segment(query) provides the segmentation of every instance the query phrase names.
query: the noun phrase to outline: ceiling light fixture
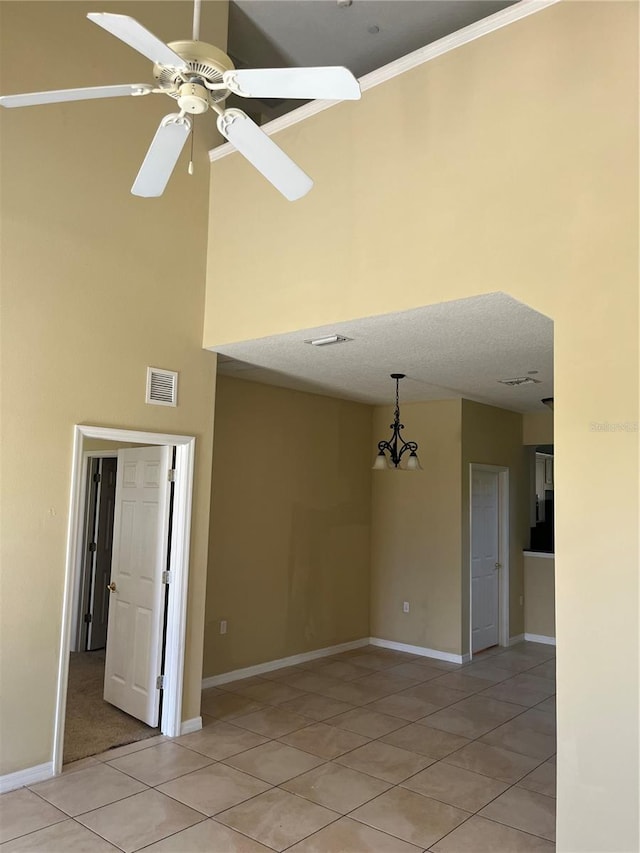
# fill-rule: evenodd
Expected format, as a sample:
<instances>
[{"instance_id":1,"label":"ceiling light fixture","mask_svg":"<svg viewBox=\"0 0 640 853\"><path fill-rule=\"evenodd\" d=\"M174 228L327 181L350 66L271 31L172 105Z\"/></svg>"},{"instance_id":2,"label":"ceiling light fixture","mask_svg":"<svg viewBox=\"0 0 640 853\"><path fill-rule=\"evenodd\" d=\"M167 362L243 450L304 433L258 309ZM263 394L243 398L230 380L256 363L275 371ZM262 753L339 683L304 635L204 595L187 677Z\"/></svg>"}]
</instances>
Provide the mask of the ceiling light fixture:
<instances>
[{"instance_id":1,"label":"ceiling light fixture","mask_svg":"<svg viewBox=\"0 0 640 853\"><path fill-rule=\"evenodd\" d=\"M389 376L396 381L396 400L394 418L394 422L390 425L392 432L390 439L378 442L378 454L373 466L374 471L389 468L399 469L401 460L405 453L409 452L405 470L422 470L417 453L418 446L416 442L406 442L399 433L405 427L400 421L399 396L399 380L405 378L405 374L394 373Z\"/></svg>"},{"instance_id":2,"label":"ceiling light fixture","mask_svg":"<svg viewBox=\"0 0 640 853\"><path fill-rule=\"evenodd\" d=\"M554 407L554 398L552 397L542 398L541 402L546 406L552 411L553 411Z\"/></svg>"},{"instance_id":3,"label":"ceiling light fixture","mask_svg":"<svg viewBox=\"0 0 640 853\"><path fill-rule=\"evenodd\" d=\"M349 338L341 335L331 335L320 338L308 340L304 342L316 346L323 346L340 343L353 340Z\"/></svg>"}]
</instances>

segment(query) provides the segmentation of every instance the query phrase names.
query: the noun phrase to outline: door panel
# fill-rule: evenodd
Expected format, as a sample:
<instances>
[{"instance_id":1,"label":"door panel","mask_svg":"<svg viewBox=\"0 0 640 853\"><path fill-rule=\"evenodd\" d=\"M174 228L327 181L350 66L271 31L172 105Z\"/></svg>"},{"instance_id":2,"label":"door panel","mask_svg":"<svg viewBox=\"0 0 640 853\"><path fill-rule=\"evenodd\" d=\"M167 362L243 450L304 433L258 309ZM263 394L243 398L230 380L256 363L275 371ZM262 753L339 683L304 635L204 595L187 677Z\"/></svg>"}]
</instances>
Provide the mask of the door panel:
<instances>
[{"instance_id":1,"label":"door panel","mask_svg":"<svg viewBox=\"0 0 640 853\"><path fill-rule=\"evenodd\" d=\"M156 679L160 672L165 587L162 583L162 572L166 568L169 522L170 491L168 476L172 449L167 446L119 449L115 504L114 535L111 580L116 589L110 593L110 610L106 657L104 699L151 726L157 726L160 694L156 687Z\"/></svg>"},{"instance_id":2,"label":"door panel","mask_svg":"<svg viewBox=\"0 0 640 853\"><path fill-rule=\"evenodd\" d=\"M499 640L498 620L499 616L499 573L497 567L499 560L499 530L498 473L490 471L474 471L472 475L472 513L471 536L472 552L471 569L472 619L472 651L476 652L497 644Z\"/></svg>"}]
</instances>

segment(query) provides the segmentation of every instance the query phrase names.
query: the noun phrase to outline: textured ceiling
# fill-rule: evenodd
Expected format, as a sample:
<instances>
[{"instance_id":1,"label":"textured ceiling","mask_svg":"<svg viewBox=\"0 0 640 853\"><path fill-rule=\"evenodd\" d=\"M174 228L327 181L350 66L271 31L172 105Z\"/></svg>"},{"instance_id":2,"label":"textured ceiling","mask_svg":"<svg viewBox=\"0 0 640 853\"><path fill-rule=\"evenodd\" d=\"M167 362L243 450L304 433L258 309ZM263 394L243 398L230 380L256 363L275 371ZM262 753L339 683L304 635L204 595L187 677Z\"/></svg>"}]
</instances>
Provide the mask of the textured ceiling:
<instances>
[{"instance_id":1,"label":"textured ceiling","mask_svg":"<svg viewBox=\"0 0 640 853\"><path fill-rule=\"evenodd\" d=\"M349 7L339 6L336 0L232 0L229 9L228 52L238 67L262 67L344 65L360 77L412 52L513 4L514 0L354 0ZM259 113L264 121L298 107L301 101L260 101Z\"/></svg>"},{"instance_id":2,"label":"textured ceiling","mask_svg":"<svg viewBox=\"0 0 640 853\"><path fill-rule=\"evenodd\" d=\"M420 401L461 397L521 412L543 410L540 399L553 396L553 322L548 318L501 292L407 311L362 319L254 340L225 345L215 349L221 354L219 372L224 375L372 404L392 403L395 385L388 375L394 372L405 373L408 377L401 382L401 401ZM352 340L319 348L304 341L338 333ZM539 383L511 387L500 384L499 380L529 375Z\"/></svg>"}]
</instances>

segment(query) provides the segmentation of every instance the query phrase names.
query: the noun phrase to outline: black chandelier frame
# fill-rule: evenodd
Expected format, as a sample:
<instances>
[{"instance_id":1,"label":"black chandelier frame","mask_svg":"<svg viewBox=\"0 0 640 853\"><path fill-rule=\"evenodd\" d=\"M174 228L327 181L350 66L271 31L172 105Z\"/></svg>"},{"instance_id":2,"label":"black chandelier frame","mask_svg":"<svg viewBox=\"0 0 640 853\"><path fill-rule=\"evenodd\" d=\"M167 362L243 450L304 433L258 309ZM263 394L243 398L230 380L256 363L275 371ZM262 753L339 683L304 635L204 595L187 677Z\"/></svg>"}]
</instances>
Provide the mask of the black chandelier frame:
<instances>
[{"instance_id":1,"label":"black chandelier frame","mask_svg":"<svg viewBox=\"0 0 640 853\"><path fill-rule=\"evenodd\" d=\"M404 429L404 425L400 421L399 394L399 381L407 375L400 373L393 373L389 375L396 381L396 395L395 404L394 421L390 426L392 433L389 440L383 440L378 443L378 456L385 458L388 451L390 460L396 469L399 467L403 455L408 452L410 457L417 457L418 444L413 441L405 441L400 433Z\"/></svg>"}]
</instances>

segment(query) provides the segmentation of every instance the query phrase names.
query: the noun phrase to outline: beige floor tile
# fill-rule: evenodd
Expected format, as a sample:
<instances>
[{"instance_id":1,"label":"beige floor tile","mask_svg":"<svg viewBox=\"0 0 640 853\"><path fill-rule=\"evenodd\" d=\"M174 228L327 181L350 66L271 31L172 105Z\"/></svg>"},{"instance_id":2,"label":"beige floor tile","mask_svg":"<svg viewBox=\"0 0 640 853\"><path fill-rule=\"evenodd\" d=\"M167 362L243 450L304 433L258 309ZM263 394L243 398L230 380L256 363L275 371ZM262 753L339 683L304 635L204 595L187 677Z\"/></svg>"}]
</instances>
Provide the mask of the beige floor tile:
<instances>
[{"instance_id":1,"label":"beige floor tile","mask_svg":"<svg viewBox=\"0 0 640 853\"><path fill-rule=\"evenodd\" d=\"M469 817L469 813L402 788L393 788L351 813L350 817L424 849L441 838Z\"/></svg>"},{"instance_id":2,"label":"beige floor tile","mask_svg":"<svg viewBox=\"0 0 640 853\"><path fill-rule=\"evenodd\" d=\"M26 788L24 788L3 794L0 798L0 842L4 842L62 821L66 819L67 815Z\"/></svg>"},{"instance_id":3,"label":"beige floor tile","mask_svg":"<svg viewBox=\"0 0 640 853\"><path fill-rule=\"evenodd\" d=\"M144 848L144 853L273 853L272 849L265 846L219 823L213 819L209 819L195 825Z\"/></svg>"},{"instance_id":4,"label":"beige floor tile","mask_svg":"<svg viewBox=\"0 0 640 853\"><path fill-rule=\"evenodd\" d=\"M420 853L420 848L348 818L342 818L290 848L288 853Z\"/></svg>"},{"instance_id":5,"label":"beige floor tile","mask_svg":"<svg viewBox=\"0 0 640 853\"><path fill-rule=\"evenodd\" d=\"M13 840L2 845L2 853L118 853L118 848L112 845L72 819L68 819L64 821Z\"/></svg>"},{"instance_id":6,"label":"beige floor tile","mask_svg":"<svg viewBox=\"0 0 640 853\"><path fill-rule=\"evenodd\" d=\"M309 719L282 708L266 708L234 719L234 724L269 738L277 738L309 724Z\"/></svg>"},{"instance_id":7,"label":"beige floor tile","mask_svg":"<svg viewBox=\"0 0 640 853\"><path fill-rule=\"evenodd\" d=\"M555 696L553 696L536 705L535 710L539 711L550 712L555 715L556 709L556 700Z\"/></svg>"},{"instance_id":8,"label":"beige floor tile","mask_svg":"<svg viewBox=\"0 0 640 853\"><path fill-rule=\"evenodd\" d=\"M556 679L556 663L555 659L552 659L536 666L526 672L528 674L545 678L552 679Z\"/></svg>"},{"instance_id":9,"label":"beige floor tile","mask_svg":"<svg viewBox=\"0 0 640 853\"><path fill-rule=\"evenodd\" d=\"M288 681L289 685L298 690L325 695L327 690L334 688L342 684L340 679L330 677L317 671L305 671L300 675Z\"/></svg>"},{"instance_id":10,"label":"beige floor tile","mask_svg":"<svg viewBox=\"0 0 640 853\"><path fill-rule=\"evenodd\" d=\"M556 740L554 736L541 733L516 724L516 720L496 728L480 738L480 742L489 744L543 760L547 759L556 752Z\"/></svg>"},{"instance_id":11,"label":"beige floor tile","mask_svg":"<svg viewBox=\"0 0 640 853\"><path fill-rule=\"evenodd\" d=\"M333 661L323 666L319 669L319 673L328 677L347 681L359 678L364 677L371 672L367 669L348 662Z\"/></svg>"},{"instance_id":12,"label":"beige floor tile","mask_svg":"<svg viewBox=\"0 0 640 853\"><path fill-rule=\"evenodd\" d=\"M195 771L213 762L211 758L170 742L143 751L134 753L109 763L108 766L116 768L150 786L155 786L174 778Z\"/></svg>"},{"instance_id":13,"label":"beige floor tile","mask_svg":"<svg viewBox=\"0 0 640 853\"><path fill-rule=\"evenodd\" d=\"M261 710L264 706L250 698L233 693L224 693L202 700L202 711L208 715L216 718L220 720L227 720Z\"/></svg>"},{"instance_id":14,"label":"beige floor tile","mask_svg":"<svg viewBox=\"0 0 640 853\"><path fill-rule=\"evenodd\" d=\"M97 764L99 762L97 758L93 756L89 756L63 765L61 773L66 774L78 771Z\"/></svg>"},{"instance_id":15,"label":"beige floor tile","mask_svg":"<svg viewBox=\"0 0 640 853\"><path fill-rule=\"evenodd\" d=\"M266 738L242 728L223 722L217 722L199 731L179 737L174 742L182 746L217 760L221 760L235 754L257 746L265 742Z\"/></svg>"},{"instance_id":16,"label":"beige floor tile","mask_svg":"<svg viewBox=\"0 0 640 853\"><path fill-rule=\"evenodd\" d=\"M428 702L433 705L438 709L448 707L464 699L467 694L466 692L438 685L434 679L408 689L401 694L414 697Z\"/></svg>"},{"instance_id":17,"label":"beige floor tile","mask_svg":"<svg viewBox=\"0 0 640 853\"><path fill-rule=\"evenodd\" d=\"M390 783L333 763L328 763L284 783L280 786L292 793L341 813L347 813L377 796L391 787Z\"/></svg>"},{"instance_id":18,"label":"beige floor tile","mask_svg":"<svg viewBox=\"0 0 640 853\"><path fill-rule=\"evenodd\" d=\"M454 673L447 673L430 682L435 686L443 686L463 692L468 695L472 695L490 687L496 683L492 680L483 678L477 675L473 676L464 672L456 672Z\"/></svg>"},{"instance_id":19,"label":"beige floor tile","mask_svg":"<svg viewBox=\"0 0 640 853\"><path fill-rule=\"evenodd\" d=\"M278 784L308 771L323 763L323 759L300 750L274 741L255 748L227 759L224 763L274 785Z\"/></svg>"},{"instance_id":20,"label":"beige floor tile","mask_svg":"<svg viewBox=\"0 0 640 853\"><path fill-rule=\"evenodd\" d=\"M469 697L448 708L439 711L424 718L422 722L432 727L473 739L479 737L523 712L525 707L489 698L484 694Z\"/></svg>"},{"instance_id":21,"label":"beige floor tile","mask_svg":"<svg viewBox=\"0 0 640 853\"><path fill-rule=\"evenodd\" d=\"M415 680L416 683L423 683L434 678L439 677L443 674L442 670L435 667L431 667L425 663L415 662L399 664L389 669L388 672L391 674L403 676Z\"/></svg>"},{"instance_id":22,"label":"beige floor tile","mask_svg":"<svg viewBox=\"0 0 640 853\"><path fill-rule=\"evenodd\" d=\"M374 702L369 705L368 709L409 721L415 721L439 710L439 706L413 696L409 696L403 693L385 697Z\"/></svg>"},{"instance_id":23,"label":"beige floor tile","mask_svg":"<svg viewBox=\"0 0 640 853\"><path fill-rule=\"evenodd\" d=\"M381 738L383 742L408 750L437 759L441 758L461 748L470 742L468 738L419 724L410 724Z\"/></svg>"},{"instance_id":24,"label":"beige floor tile","mask_svg":"<svg viewBox=\"0 0 640 853\"><path fill-rule=\"evenodd\" d=\"M365 745L336 759L336 763L343 765L391 783L398 783L418 772L434 762L434 760L390 745L380 741L376 741Z\"/></svg>"},{"instance_id":25,"label":"beige floor tile","mask_svg":"<svg viewBox=\"0 0 640 853\"><path fill-rule=\"evenodd\" d=\"M320 721L351 710L353 706L347 703L318 694L310 693L304 693L299 697L282 704L280 708Z\"/></svg>"},{"instance_id":26,"label":"beige floor tile","mask_svg":"<svg viewBox=\"0 0 640 853\"><path fill-rule=\"evenodd\" d=\"M140 848L153 843L169 835L180 831L202 820L203 815L164 795L155 790L149 790L82 815L76 819L81 823L127 853L132 853Z\"/></svg>"},{"instance_id":27,"label":"beige floor tile","mask_svg":"<svg viewBox=\"0 0 640 853\"><path fill-rule=\"evenodd\" d=\"M264 679L260 676L253 676L239 679L235 679L219 685L218 690L224 693L224 692L241 693L242 689L254 685L258 685L264 683Z\"/></svg>"},{"instance_id":28,"label":"beige floor tile","mask_svg":"<svg viewBox=\"0 0 640 853\"><path fill-rule=\"evenodd\" d=\"M252 684L233 691L238 694L242 695L266 705L278 705L302 695L301 691L287 684L274 680L268 680L264 679L259 683Z\"/></svg>"},{"instance_id":29,"label":"beige floor tile","mask_svg":"<svg viewBox=\"0 0 640 853\"><path fill-rule=\"evenodd\" d=\"M352 681L339 681L337 685L322 691L324 695L343 701L344 701L356 706L360 706L375 701L390 692L384 688L364 683L364 679L360 679Z\"/></svg>"},{"instance_id":30,"label":"beige floor tile","mask_svg":"<svg viewBox=\"0 0 640 853\"><path fill-rule=\"evenodd\" d=\"M405 690L426 682L417 679L393 673L396 668L392 668L377 672L358 679L353 682L358 685L371 687L380 692L380 697Z\"/></svg>"},{"instance_id":31,"label":"beige floor tile","mask_svg":"<svg viewBox=\"0 0 640 853\"><path fill-rule=\"evenodd\" d=\"M216 816L216 820L235 829L276 850L281 851L337 819L337 813L279 789L272 789L264 794L232 808Z\"/></svg>"},{"instance_id":32,"label":"beige floor tile","mask_svg":"<svg viewBox=\"0 0 640 853\"><path fill-rule=\"evenodd\" d=\"M539 705L529 709L514 719L513 723L527 729L531 729L544 734L555 736L556 732L555 706L552 712L544 709Z\"/></svg>"},{"instance_id":33,"label":"beige floor tile","mask_svg":"<svg viewBox=\"0 0 640 853\"><path fill-rule=\"evenodd\" d=\"M367 653L351 656L350 662L371 671L379 671L387 669L402 662L401 660L397 660L391 659L385 656L374 653Z\"/></svg>"},{"instance_id":34,"label":"beige floor tile","mask_svg":"<svg viewBox=\"0 0 640 853\"><path fill-rule=\"evenodd\" d=\"M545 762L518 782L517 786L551 797L556 797L556 765L549 762Z\"/></svg>"},{"instance_id":35,"label":"beige floor tile","mask_svg":"<svg viewBox=\"0 0 640 853\"><path fill-rule=\"evenodd\" d=\"M67 775L63 775L30 787L33 791L70 816L74 816L119 800L144 790L146 786L113 768L101 763Z\"/></svg>"},{"instance_id":36,"label":"beige floor tile","mask_svg":"<svg viewBox=\"0 0 640 853\"><path fill-rule=\"evenodd\" d=\"M405 788L470 812L476 812L501 794L510 786L506 783L501 782L443 762L438 762L400 784Z\"/></svg>"},{"instance_id":37,"label":"beige floor tile","mask_svg":"<svg viewBox=\"0 0 640 853\"><path fill-rule=\"evenodd\" d=\"M460 750L442 759L447 763L512 784L518 781L538 765L539 760L500 748L477 742L473 742Z\"/></svg>"},{"instance_id":38,"label":"beige floor tile","mask_svg":"<svg viewBox=\"0 0 640 853\"><path fill-rule=\"evenodd\" d=\"M506 652L495 656L491 660L491 664L501 669L508 670L515 674L531 668L537 663L514 653Z\"/></svg>"},{"instance_id":39,"label":"beige floor tile","mask_svg":"<svg viewBox=\"0 0 640 853\"><path fill-rule=\"evenodd\" d=\"M483 817L502 823L516 829L542 837L550 841L555 841L556 799L519 787L513 787L484 808L479 814Z\"/></svg>"},{"instance_id":40,"label":"beige floor tile","mask_svg":"<svg viewBox=\"0 0 640 853\"><path fill-rule=\"evenodd\" d=\"M261 677L266 680L279 681L283 681L284 684L288 678L303 674L304 670L301 666L297 666L280 667L269 672L264 672Z\"/></svg>"},{"instance_id":41,"label":"beige floor tile","mask_svg":"<svg viewBox=\"0 0 640 853\"><path fill-rule=\"evenodd\" d=\"M371 739L362 735L318 722L283 736L280 741L294 747L328 760L332 759L367 743Z\"/></svg>"},{"instance_id":42,"label":"beige floor tile","mask_svg":"<svg viewBox=\"0 0 640 853\"><path fill-rule=\"evenodd\" d=\"M467 677L479 678L492 683L499 683L513 677L513 672L507 669L503 669L497 666L492 665L488 662L478 663L475 662L464 668L463 673Z\"/></svg>"},{"instance_id":43,"label":"beige floor tile","mask_svg":"<svg viewBox=\"0 0 640 853\"><path fill-rule=\"evenodd\" d=\"M480 817L474 816L443 839L432 846L431 850L435 853L554 853L556 847L553 843Z\"/></svg>"},{"instance_id":44,"label":"beige floor tile","mask_svg":"<svg viewBox=\"0 0 640 853\"><path fill-rule=\"evenodd\" d=\"M237 804L268 790L270 785L254 777L223 764L217 763L173 780L158 787L159 791L210 817Z\"/></svg>"},{"instance_id":45,"label":"beige floor tile","mask_svg":"<svg viewBox=\"0 0 640 853\"><path fill-rule=\"evenodd\" d=\"M490 688L482 695L508 702L516 702L521 705L533 706L555 694L555 683L552 679L541 678L524 673Z\"/></svg>"},{"instance_id":46,"label":"beige floor tile","mask_svg":"<svg viewBox=\"0 0 640 853\"><path fill-rule=\"evenodd\" d=\"M360 707L338 715L327 721L329 725L334 726L372 738L378 738L406 725L407 721L401 718L395 717L370 710L366 707Z\"/></svg>"},{"instance_id":47,"label":"beige floor tile","mask_svg":"<svg viewBox=\"0 0 640 853\"><path fill-rule=\"evenodd\" d=\"M150 738L110 749L92 757L98 761L107 762L123 756L167 742L169 739L161 734Z\"/></svg>"}]
</instances>

